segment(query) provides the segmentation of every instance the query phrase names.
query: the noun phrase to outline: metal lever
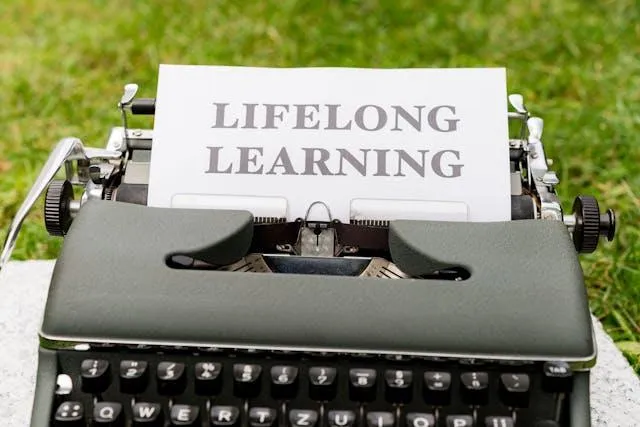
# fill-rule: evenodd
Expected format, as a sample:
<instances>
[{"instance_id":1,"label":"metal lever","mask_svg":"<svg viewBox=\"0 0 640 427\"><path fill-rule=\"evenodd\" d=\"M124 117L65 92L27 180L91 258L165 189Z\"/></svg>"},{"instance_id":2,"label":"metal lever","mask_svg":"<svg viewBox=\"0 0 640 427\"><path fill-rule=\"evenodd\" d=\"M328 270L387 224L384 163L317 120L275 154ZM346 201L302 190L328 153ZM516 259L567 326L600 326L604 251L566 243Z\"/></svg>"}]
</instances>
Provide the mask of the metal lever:
<instances>
[{"instance_id":1,"label":"metal lever","mask_svg":"<svg viewBox=\"0 0 640 427\"><path fill-rule=\"evenodd\" d=\"M71 137L62 139L53 150L38 177L16 214L8 230L0 255L0 271L8 261L14 248L22 224L28 213L60 168L66 161L73 160L83 160L88 161L95 158L106 159L119 159L123 153L109 150L92 148L85 148L80 139Z\"/></svg>"}]
</instances>

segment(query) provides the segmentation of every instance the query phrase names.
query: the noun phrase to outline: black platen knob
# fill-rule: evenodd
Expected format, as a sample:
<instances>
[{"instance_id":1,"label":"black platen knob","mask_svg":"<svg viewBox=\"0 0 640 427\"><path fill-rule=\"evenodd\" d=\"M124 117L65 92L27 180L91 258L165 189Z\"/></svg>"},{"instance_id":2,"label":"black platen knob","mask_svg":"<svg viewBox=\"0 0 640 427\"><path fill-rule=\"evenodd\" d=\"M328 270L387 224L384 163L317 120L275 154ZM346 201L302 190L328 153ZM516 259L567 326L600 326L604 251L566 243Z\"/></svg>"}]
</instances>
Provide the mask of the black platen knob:
<instances>
[{"instance_id":1,"label":"black platen knob","mask_svg":"<svg viewBox=\"0 0 640 427\"><path fill-rule=\"evenodd\" d=\"M73 196L73 189L71 183L66 180L55 180L50 183L46 193L44 210L45 226L49 234L53 236L64 236L68 230L72 220L70 206Z\"/></svg>"},{"instance_id":2,"label":"black platen knob","mask_svg":"<svg viewBox=\"0 0 640 427\"><path fill-rule=\"evenodd\" d=\"M597 200L591 196L579 195L575 200L573 206L573 212L575 216L575 224L573 234L573 239L576 250L581 253L592 253L597 247L600 236L606 237L608 241L612 240L615 234L616 222L615 213L610 209L601 216Z\"/></svg>"}]
</instances>

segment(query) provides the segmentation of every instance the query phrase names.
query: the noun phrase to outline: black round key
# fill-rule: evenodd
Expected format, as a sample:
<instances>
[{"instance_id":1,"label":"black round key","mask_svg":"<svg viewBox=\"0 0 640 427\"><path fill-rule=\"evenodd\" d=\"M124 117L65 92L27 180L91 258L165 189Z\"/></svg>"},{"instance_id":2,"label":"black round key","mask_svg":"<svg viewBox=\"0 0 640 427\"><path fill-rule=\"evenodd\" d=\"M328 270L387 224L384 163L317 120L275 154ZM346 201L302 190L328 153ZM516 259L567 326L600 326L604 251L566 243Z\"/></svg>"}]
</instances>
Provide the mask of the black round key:
<instances>
[{"instance_id":1,"label":"black round key","mask_svg":"<svg viewBox=\"0 0 640 427\"><path fill-rule=\"evenodd\" d=\"M385 396L387 400L392 403L408 403L411 399L412 394L413 378L412 371L408 370L385 370Z\"/></svg>"},{"instance_id":2,"label":"black round key","mask_svg":"<svg viewBox=\"0 0 640 427\"><path fill-rule=\"evenodd\" d=\"M195 380L195 385L196 393L202 395L213 395L220 392L222 385L222 364L213 362L199 362L194 366Z\"/></svg>"},{"instance_id":3,"label":"black round key","mask_svg":"<svg viewBox=\"0 0 640 427\"><path fill-rule=\"evenodd\" d=\"M451 390L451 374L447 372L428 371L424 373L424 383L423 392L426 403L434 405L445 405L449 403Z\"/></svg>"},{"instance_id":4,"label":"black round key","mask_svg":"<svg viewBox=\"0 0 640 427\"><path fill-rule=\"evenodd\" d=\"M238 407L230 406L212 406L210 412L210 422L212 426L217 427L232 427L237 426L240 418L240 411Z\"/></svg>"},{"instance_id":5,"label":"black round key","mask_svg":"<svg viewBox=\"0 0 640 427\"><path fill-rule=\"evenodd\" d=\"M132 407L133 425L135 427L162 427L164 424L164 418L161 406L159 403L136 402Z\"/></svg>"},{"instance_id":6,"label":"black round key","mask_svg":"<svg viewBox=\"0 0 640 427\"><path fill-rule=\"evenodd\" d=\"M309 371L309 394L312 399L318 401L327 401L331 400L335 397L337 390L337 372L336 368L328 367L311 367Z\"/></svg>"},{"instance_id":7,"label":"black round key","mask_svg":"<svg viewBox=\"0 0 640 427\"><path fill-rule=\"evenodd\" d=\"M280 365L271 367L271 391L274 398L279 399L291 399L296 395L298 382L298 368L294 366L286 366Z\"/></svg>"},{"instance_id":8,"label":"black round key","mask_svg":"<svg viewBox=\"0 0 640 427\"><path fill-rule=\"evenodd\" d=\"M318 412L314 410L302 410L292 409L289 413L289 422L291 427L315 427L318 422Z\"/></svg>"},{"instance_id":9,"label":"black round key","mask_svg":"<svg viewBox=\"0 0 640 427\"><path fill-rule=\"evenodd\" d=\"M87 359L82 361L81 366L82 390L87 393L100 393L106 390L110 381L110 366L108 361L95 359Z\"/></svg>"},{"instance_id":10,"label":"black round key","mask_svg":"<svg viewBox=\"0 0 640 427\"><path fill-rule=\"evenodd\" d=\"M122 413L122 404L117 402L106 402L102 401L95 404L93 412L93 422L95 426L124 427L124 417Z\"/></svg>"},{"instance_id":11,"label":"black round key","mask_svg":"<svg viewBox=\"0 0 640 427\"><path fill-rule=\"evenodd\" d=\"M233 368L234 386L234 393L239 397L243 397L247 398L252 397L256 397L260 392L260 380L262 371L262 367L260 365L252 364L234 364Z\"/></svg>"},{"instance_id":12,"label":"black round key","mask_svg":"<svg viewBox=\"0 0 640 427\"><path fill-rule=\"evenodd\" d=\"M57 409L54 416L54 426L64 426L77 427L84 426L84 408L82 403L77 401L68 401L60 404Z\"/></svg>"},{"instance_id":13,"label":"black round key","mask_svg":"<svg viewBox=\"0 0 640 427\"><path fill-rule=\"evenodd\" d=\"M370 412L366 414L366 427L393 427L395 424L395 415L391 412Z\"/></svg>"},{"instance_id":14,"label":"black round key","mask_svg":"<svg viewBox=\"0 0 640 427\"><path fill-rule=\"evenodd\" d=\"M461 390L464 401L470 404L475 404L482 405L487 403L489 395L489 377L487 372L466 372L461 374L460 378L461 382Z\"/></svg>"},{"instance_id":15,"label":"black round key","mask_svg":"<svg viewBox=\"0 0 640 427\"><path fill-rule=\"evenodd\" d=\"M200 417L200 410L199 406L191 405L180 404L176 404L171 407L170 418L172 426L188 426L192 427L201 426Z\"/></svg>"},{"instance_id":16,"label":"black round key","mask_svg":"<svg viewBox=\"0 0 640 427\"><path fill-rule=\"evenodd\" d=\"M516 407L525 407L528 405L530 385L530 380L528 374L516 373L506 373L500 375L500 388L499 393L502 400L507 406Z\"/></svg>"},{"instance_id":17,"label":"black round key","mask_svg":"<svg viewBox=\"0 0 640 427\"><path fill-rule=\"evenodd\" d=\"M473 416L469 415L447 415L446 418L446 427L473 427L474 425Z\"/></svg>"},{"instance_id":18,"label":"black round key","mask_svg":"<svg viewBox=\"0 0 640 427\"><path fill-rule=\"evenodd\" d=\"M357 417L355 411L345 410L330 410L327 415L328 427L352 427L355 425Z\"/></svg>"},{"instance_id":19,"label":"black round key","mask_svg":"<svg viewBox=\"0 0 640 427\"><path fill-rule=\"evenodd\" d=\"M425 413L421 413L411 412L406 415L406 427L436 427L436 420L434 414Z\"/></svg>"},{"instance_id":20,"label":"black round key","mask_svg":"<svg viewBox=\"0 0 640 427\"><path fill-rule=\"evenodd\" d=\"M120 372L119 376L120 380L120 387L122 392L131 394L142 393L146 387L148 379L148 364L146 361L124 360L120 364Z\"/></svg>"},{"instance_id":21,"label":"black round key","mask_svg":"<svg viewBox=\"0 0 640 427\"><path fill-rule=\"evenodd\" d=\"M514 427L514 422L513 418L505 416L489 416L485 418L485 422L484 427Z\"/></svg>"},{"instance_id":22,"label":"black round key","mask_svg":"<svg viewBox=\"0 0 640 427\"><path fill-rule=\"evenodd\" d=\"M274 408L258 407L252 407L249 411L249 427L271 427L276 424L277 416L277 412Z\"/></svg>"},{"instance_id":23,"label":"black round key","mask_svg":"<svg viewBox=\"0 0 640 427\"><path fill-rule=\"evenodd\" d=\"M185 365L182 363L168 361L166 362L159 362L157 369L157 377L159 393L165 395L176 395L180 394L184 391L186 384Z\"/></svg>"},{"instance_id":24,"label":"black round key","mask_svg":"<svg viewBox=\"0 0 640 427\"><path fill-rule=\"evenodd\" d=\"M350 399L354 401L363 402L372 401L375 399L376 383L377 372L373 369L367 369L357 368L355 369L350 369L349 374L349 383Z\"/></svg>"},{"instance_id":25,"label":"black round key","mask_svg":"<svg viewBox=\"0 0 640 427\"><path fill-rule=\"evenodd\" d=\"M548 392L567 393L572 390L573 382L573 373L568 363L560 361L544 362L543 369L543 382L542 380L543 389Z\"/></svg>"}]
</instances>

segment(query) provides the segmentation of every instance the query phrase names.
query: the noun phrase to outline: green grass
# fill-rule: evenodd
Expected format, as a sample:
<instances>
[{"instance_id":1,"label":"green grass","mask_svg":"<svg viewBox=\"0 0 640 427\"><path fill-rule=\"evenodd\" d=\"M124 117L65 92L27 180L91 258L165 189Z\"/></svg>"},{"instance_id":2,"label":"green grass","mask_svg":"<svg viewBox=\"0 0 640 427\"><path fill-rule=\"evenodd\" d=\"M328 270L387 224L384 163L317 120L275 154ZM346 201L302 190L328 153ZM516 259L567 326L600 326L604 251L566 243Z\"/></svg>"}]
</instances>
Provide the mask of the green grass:
<instances>
[{"instance_id":1,"label":"green grass","mask_svg":"<svg viewBox=\"0 0 640 427\"><path fill-rule=\"evenodd\" d=\"M56 140L73 134L91 146L104 146L109 127L120 123L115 105L124 82L139 82L142 96L155 96L158 63L278 66L410 67L452 67L507 66L509 91L522 93L530 109L544 117L546 150L561 178L559 189L565 209L570 209L574 195L581 193L594 194L604 206L617 210L620 230L614 243L603 245L595 254L581 257L593 310L640 371L640 155L640 7L635 0L603 1L530 1L506 2L471 0L439 1L281 1L275 2L207 1L91 1L3 0L0 4L0 225L5 230ZM42 224L41 203L31 214L20 237L14 259L55 258L61 241L48 237ZM133 126L152 126L151 120L136 118Z\"/></svg>"}]
</instances>

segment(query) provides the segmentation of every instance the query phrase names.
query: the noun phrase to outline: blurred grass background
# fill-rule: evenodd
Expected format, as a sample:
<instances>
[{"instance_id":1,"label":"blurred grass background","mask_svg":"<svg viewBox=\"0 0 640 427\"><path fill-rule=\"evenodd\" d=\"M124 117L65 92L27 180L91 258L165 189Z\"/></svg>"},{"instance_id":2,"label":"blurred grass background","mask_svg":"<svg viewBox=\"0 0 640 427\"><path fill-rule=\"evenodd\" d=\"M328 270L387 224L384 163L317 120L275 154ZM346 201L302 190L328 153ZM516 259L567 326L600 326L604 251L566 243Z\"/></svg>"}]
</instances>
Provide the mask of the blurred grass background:
<instances>
[{"instance_id":1,"label":"blurred grass background","mask_svg":"<svg viewBox=\"0 0 640 427\"><path fill-rule=\"evenodd\" d=\"M589 290L591 308L640 373L640 5L636 0L602 1L491 1L469 0L427 1L414 0L374 1L175 1L147 2L137 1L3 0L0 4L0 224L3 234L55 142L64 136L77 136L90 146L104 146L110 126L121 125L116 105L124 83L135 82L141 85L140 97L155 97L158 63L273 66L417 67L462 67L495 66L508 68L508 91L522 93L529 108L545 120L544 142L562 181L558 189L566 210L570 210L574 196L581 193L597 196L602 208L614 208L618 214L619 229L615 243L601 245L597 253L581 257ZM14 251L14 259L55 258L61 241L48 236L43 227L42 202L31 213ZM150 118L135 118L130 126L153 127Z\"/></svg>"}]
</instances>

